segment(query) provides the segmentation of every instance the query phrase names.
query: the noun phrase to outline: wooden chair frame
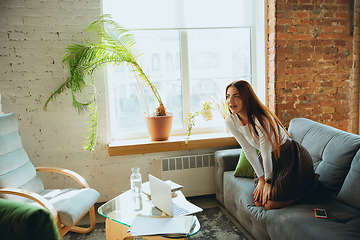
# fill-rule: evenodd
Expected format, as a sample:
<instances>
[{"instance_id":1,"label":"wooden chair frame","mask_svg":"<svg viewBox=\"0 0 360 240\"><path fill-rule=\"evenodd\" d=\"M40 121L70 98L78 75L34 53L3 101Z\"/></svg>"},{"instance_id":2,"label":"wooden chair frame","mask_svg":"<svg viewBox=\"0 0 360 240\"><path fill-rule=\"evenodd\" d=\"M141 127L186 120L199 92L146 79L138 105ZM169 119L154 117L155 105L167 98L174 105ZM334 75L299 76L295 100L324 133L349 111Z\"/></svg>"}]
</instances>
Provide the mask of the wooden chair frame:
<instances>
[{"instance_id":1,"label":"wooden chair frame","mask_svg":"<svg viewBox=\"0 0 360 240\"><path fill-rule=\"evenodd\" d=\"M95 209L93 205L88 212L85 213L74 225L70 226L65 226L61 224L60 219L56 210L50 202L40 195L36 193L24 190L13 188L0 188L0 194L8 194L15 195L27 198L32 200L38 203L43 207L49 210L53 217L58 229L61 239L63 239L63 236L69 231L80 233L87 233L91 231L95 225L96 221L95 216ZM62 168L52 167L35 167L36 171L39 172L44 171L58 173L69 176L74 179L84 188L90 188L88 184L84 178L78 174L70 170ZM90 227L86 228L75 226L75 224L87 214L89 212L90 220Z\"/></svg>"}]
</instances>

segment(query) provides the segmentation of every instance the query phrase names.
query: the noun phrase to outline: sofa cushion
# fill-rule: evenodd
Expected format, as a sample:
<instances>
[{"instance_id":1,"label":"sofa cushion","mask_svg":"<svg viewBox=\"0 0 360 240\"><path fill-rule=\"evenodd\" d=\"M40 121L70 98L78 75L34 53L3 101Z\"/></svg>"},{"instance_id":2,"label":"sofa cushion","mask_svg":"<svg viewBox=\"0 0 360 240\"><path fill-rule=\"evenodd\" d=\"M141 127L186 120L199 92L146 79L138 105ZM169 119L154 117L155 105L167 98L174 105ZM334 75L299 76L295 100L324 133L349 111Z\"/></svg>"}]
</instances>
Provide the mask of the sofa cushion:
<instances>
[{"instance_id":1,"label":"sofa cushion","mask_svg":"<svg viewBox=\"0 0 360 240\"><path fill-rule=\"evenodd\" d=\"M235 216L242 226L246 228L254 237L256 239L269 239L268 234L266 230L266 216L269 211L266 211L264 207L256 207L254 202L252 193L253 193L255 187L254 184L254 180L250 178L239 178L233 176L233 171L224 172L224 205L229 212L234 216Z\"/></svg>"},{"instance_id":2,"label":"sofa cushion","mask_svg":"<svg viewBox=\"0 0 360 240\"><path fill-rule=\"evenodd\" d=\"M360 152L359 150L352 162L350 170L348 174L345 179L344 183L337 197L338 197L339 200L344 202L358 209L360 209Z\"/></svg>"},{"instance_id":3,"label":"sofa cushion","mask_svg":"<svg viewBox=\"0 0 360 240\"><path fill-rule=\"evenodd\" d=\"M325 239L338 239L345 240L360 239L360 228L358 227L360 222L360 211L353 208L346 204L339 202L333 194L322 191L315 194L311 195L297 203L288 207L274 210L269 210L266 219L266 227L271 239L283 240L292 239L316 239L320 240ZM315 218L314 214L314 208L322 208L327 211L328 219Z\"/></svg>"},{"instance_id":4,"label":"sofa cushion","mask_svg":"<svg viewBox=\"0 0 360 240\"><path fill-rule=\"evenodd\" d=\"M326 189L333 194L337 195L341 188L350 167L351 162L360 146L360 136L336 129L332 127L321 124L305 118L297 118L290 121L289 133L291 134L293 139L303 145L309 152L313 160L315 172L320 175L319 182Z\"/></svg>"},{"instance_id":5,"label":"sofa cushion","mask_svg":"<svg viewBox=\"0 0 360 240\"><path fill-rule=\"evenodd\" d=\"M243 151L241 151L241 152L238 163L235 170L233 175L236 177L254 177L254 171L252 166L246 157ZM259 152L256 148L256 152L258 153Z\"/></svg>"}]
</instances>

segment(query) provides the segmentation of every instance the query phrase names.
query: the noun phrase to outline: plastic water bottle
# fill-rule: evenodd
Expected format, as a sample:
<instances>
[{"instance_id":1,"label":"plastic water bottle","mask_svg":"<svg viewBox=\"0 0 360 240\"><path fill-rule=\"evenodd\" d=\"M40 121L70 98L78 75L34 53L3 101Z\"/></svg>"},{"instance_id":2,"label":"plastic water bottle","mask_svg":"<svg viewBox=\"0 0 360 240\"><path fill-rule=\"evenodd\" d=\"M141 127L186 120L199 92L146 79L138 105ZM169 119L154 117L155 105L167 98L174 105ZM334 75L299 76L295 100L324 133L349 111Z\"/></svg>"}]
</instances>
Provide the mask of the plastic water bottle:
<instances>
[{"instance_id":1,"label":"plastic water bottle","mask_svg":"<svg viewBox=\"0 0 360 240\"><path fill-rule=\"evenodd\" d=\"M142 196L141 194L142 180L140 172L139 174L140 168L136 167L133 168L131 168L132 173L130 177L131 185L131 193L134 205L134 209L135 211L139 211L142 210Z\"/></svg>"}]
</instances>

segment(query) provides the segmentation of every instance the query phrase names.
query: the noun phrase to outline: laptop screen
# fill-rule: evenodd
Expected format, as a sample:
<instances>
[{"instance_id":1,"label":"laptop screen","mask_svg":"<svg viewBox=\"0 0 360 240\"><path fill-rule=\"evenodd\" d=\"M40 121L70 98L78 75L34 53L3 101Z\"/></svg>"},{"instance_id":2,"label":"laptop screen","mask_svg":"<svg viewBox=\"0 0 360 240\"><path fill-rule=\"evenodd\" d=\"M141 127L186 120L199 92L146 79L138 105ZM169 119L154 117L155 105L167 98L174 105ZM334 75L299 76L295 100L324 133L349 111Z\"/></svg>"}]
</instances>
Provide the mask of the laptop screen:
<instances>
[{"instance_id":1,"label":"laptop screen","mask_svg":"<svg viewBox=\"0 0 360 240\"><path fill-rule=\"evenodd\" d=\"M172 196L171 189L170 185L166 184L166 183L150 174L149 173L150 190L151 194L151 198L153 205L161 210L170 216L173 216L173 209Z\"/></svg>"}]
</instances>

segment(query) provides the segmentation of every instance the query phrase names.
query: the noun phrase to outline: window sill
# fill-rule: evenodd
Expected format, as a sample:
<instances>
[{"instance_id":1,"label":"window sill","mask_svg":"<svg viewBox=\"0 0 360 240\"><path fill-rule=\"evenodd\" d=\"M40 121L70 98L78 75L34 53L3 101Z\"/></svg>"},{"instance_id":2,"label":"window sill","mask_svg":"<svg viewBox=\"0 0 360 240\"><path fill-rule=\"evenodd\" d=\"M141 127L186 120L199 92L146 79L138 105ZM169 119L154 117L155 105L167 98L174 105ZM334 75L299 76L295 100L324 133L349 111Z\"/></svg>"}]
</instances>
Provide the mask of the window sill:
<instances>
[{"instance_id":1,"label":"window sill","mask_svg":"<svg viewBox=\"0 0 360 240\"><path fill-rule=\"evenodd\" d=\"M171 136L168 140L164 141L153 141L149 138L134 139L115 141L109 144L108 148L108 152L110 156L116 156L137 154L150 153L160 152L177 151L194 149L209 148L217 147L234 146L239 145L235 139L232 135L225 133L208 133L204 134L191 134L190 140L185 147L185 135L177 136Z\"/></svg>"}]
</instances>

